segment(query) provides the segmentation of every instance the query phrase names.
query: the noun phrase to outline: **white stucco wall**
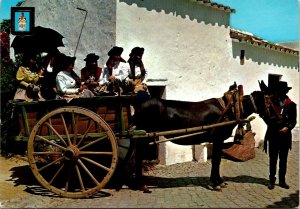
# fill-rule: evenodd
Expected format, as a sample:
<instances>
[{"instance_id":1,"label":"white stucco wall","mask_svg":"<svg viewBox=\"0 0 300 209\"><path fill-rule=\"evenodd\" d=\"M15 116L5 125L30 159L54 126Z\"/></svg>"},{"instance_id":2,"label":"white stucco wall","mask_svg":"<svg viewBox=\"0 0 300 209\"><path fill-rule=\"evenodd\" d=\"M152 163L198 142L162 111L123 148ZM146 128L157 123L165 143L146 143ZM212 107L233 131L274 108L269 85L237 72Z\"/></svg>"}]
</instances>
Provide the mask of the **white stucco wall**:
<instances>
[{"instance_id":1,"label":"white stucco wall","mask_svg":"<svg viewBox=\"0 0 300 209\"><path fill-rule=\"evenodd\" d=\"M197 3L184 0L163 0L161 1L141 1L145 3L141 5L127 3L130 1L120 1L117 5L116 30L117 34L116 39L116 44L125 47L124 56L128 55L131 49L136 46L143 46L145 49L143 60L148 71L148 78L167 78L166 99L197 101L212 97L220 97L220 92L224 92L228 88L219 83L228 84L233 81L229 78L230 69L225 67L221 70L218 69L223 61L231 58L230 48L231 40L229 36L228 19L228 13L203 6ZM209 15L215 15L215 20L221 22L221 24L210 20ZM221 51L223 56L219 56Z\"/></svg>"},{"instance_id":2,"label":"white stucco wall","mask_svg":"<svg viewBox=\"0 0 300 209\"><path fill-rule=\"evenodd\" d=\"M129 54L132 47L139 46L144 47L145 51L143 59L145 66L148 71L148 78L167 78L165 95L166 99L176 100L199 101L214 97L221 97L228 88L235 81L243 86L245 95L259 89L258 80L263 80L268 84L268 73L274 73L283 74L282 80L288 81L289 86L294 87L288 94L299 105L299 71L298 67L299 57L248 44L236 43L230 38L229 13L201 5L194 1L180 0L143 1L125 0L118 0L117 4L116 29L116 44L124 47L124 56ZM266 126L258 115L252 123L253 130L256 134L256 147L263 139ZM241 49L245 50L245 63L241 66L239 55ZM298 133L299 124L293 132Z\"/></svg>"}]
</instances>

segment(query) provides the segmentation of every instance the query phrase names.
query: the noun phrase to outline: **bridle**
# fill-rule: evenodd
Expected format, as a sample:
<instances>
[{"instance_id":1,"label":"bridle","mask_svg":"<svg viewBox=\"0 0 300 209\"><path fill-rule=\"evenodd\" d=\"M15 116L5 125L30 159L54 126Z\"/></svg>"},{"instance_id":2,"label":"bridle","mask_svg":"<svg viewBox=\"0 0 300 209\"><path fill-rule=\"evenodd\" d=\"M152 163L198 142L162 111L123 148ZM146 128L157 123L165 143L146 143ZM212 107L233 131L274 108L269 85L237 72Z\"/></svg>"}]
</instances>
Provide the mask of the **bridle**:
<instances>
[{"instance_id":1,"label":"bridle","mask_svg":"<svg viewBox=\"0 0 300 209\"><path fill-rule=\"evenodd\" d=\"M278 119L282 119L282 115L280 113L281 110L275 105L274 104L271 99L272 96L267 95L267 97L265 94L264 98L265 96L265 112L268 117L272 116L271 115L270 110L272 108L275 114L275 115Z\"/></svg>"},{"instance_id":2,"label":"bridle","mask_svg":"<svg viewBox=\"0 0 300 209\"><path fill-rule=\"evenodd\" d=\"M269 116L270 116L270 111L271 107L273 109L275 113L277 118L281 118L281 116L280 111L276 105L275 106L271 99L272 97L272 95L264 95L265 112L266 115ZM260 114L258 111L258 109L256 105L255 101L251 93L250 95L250 99L255 113Z\"/></svg>"}]
</instances>

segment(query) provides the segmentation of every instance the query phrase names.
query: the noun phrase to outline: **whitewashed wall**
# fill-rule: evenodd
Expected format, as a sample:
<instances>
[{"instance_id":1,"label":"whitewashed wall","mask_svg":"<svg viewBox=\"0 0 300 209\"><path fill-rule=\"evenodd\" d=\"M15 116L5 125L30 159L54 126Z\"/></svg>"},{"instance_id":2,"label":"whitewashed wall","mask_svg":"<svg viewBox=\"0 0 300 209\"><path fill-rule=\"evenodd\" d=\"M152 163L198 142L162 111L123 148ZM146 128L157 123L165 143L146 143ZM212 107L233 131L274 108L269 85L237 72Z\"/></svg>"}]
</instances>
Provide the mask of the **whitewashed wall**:
<instances>
[{"instance_id":1,"label":"whitewashed wall","mask_svg":"<svg viewBox=\"0 0 300 209\"><path fill-rule=\"evenodd\" d=\"M226 90L233 80L229 78L230 69L224 66L231 57L231 41L229 35L229 13L206 7L194 2L183 0L138 1L120 0L117 5L116 30L117 33L116 40L117 45L123 46L126 51L124 56L127 55L134 46L142 46L146 49L143 58L145 66L148 70L148 78L167 78L166 99L176 99L193 101L197 101L212 97L219 97ZM219 69L221 64L223 69Z\"/></svg>"}]
</instances>

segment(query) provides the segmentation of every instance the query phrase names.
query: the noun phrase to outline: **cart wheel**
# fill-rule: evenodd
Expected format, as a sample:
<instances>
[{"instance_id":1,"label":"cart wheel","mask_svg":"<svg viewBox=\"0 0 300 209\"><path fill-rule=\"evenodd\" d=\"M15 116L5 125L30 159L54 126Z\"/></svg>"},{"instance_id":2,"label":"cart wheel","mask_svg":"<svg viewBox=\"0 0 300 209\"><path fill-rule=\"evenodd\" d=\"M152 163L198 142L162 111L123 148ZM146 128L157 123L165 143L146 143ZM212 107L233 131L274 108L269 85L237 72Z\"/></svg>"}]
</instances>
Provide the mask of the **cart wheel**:
<instances>
[{"instance_id":1,"label":"cart wheel","mask_svg":"<svg viewBox=\"0 0 300 209\"><path fill-rule=\"evenodd\" d=\"M30 135L28 143L28 158L32 172L42 186L54 193L64 197L75 198L81 198L90 196L96 193L105 186L115 171L118 157L118 146L113 132L109 126L100 116L89 110L78 107L64 107L55 110L42 117L34 127Z\"/></svg>"}]
</instances>

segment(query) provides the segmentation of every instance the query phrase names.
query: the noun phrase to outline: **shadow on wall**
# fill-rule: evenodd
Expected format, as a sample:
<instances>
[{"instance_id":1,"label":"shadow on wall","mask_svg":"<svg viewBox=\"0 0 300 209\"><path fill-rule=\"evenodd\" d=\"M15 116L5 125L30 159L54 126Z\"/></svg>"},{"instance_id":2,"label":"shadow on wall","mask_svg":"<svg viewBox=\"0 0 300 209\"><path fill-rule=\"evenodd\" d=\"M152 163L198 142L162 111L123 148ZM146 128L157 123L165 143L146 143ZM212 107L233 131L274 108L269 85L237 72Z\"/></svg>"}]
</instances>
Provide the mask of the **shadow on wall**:
<instances>
[{"instance_id":1,"label":"shadow on wall","mask_svg":"<svg viewBox=\"0 0 300 209\"><path fill-rule=\"evenodd\" d=\"M259 46L255 46L244 43L240 43L232 41L232 52L233 58L240 58L241 54L241 51L244 50L245 62L245 66L247 63L247 59L249 62L250 58L253 62L257 62L260 66L260 64L267 64L282 67L286 67L294 69L298 69L299 60L299 57L294 55L289 55L282 52L277 51L267 48L263 48Z\"/></svg>"},{"instance_id":2,"label":"shadow on wall","mask_svg":"<svg viewBox=\"0 0 300 209\"><path fill-rule=\"evenodd\" d=\"M228 27L229 23L230 13L197 3L198 2L187 0L158 0L160 1L154 0L120 0L121 3L125 3L129 5L133 5L134 3L138 7L147 9L149 11L155 11L159 13L164 12L167 14L172 14L173 16L180 17L184 19L188 18L192 21L195 20L199 23L204 22L205 24L209 24L222 26ZM213 11L214 15L211 15Z\"/></svg>"}]
</instances>

